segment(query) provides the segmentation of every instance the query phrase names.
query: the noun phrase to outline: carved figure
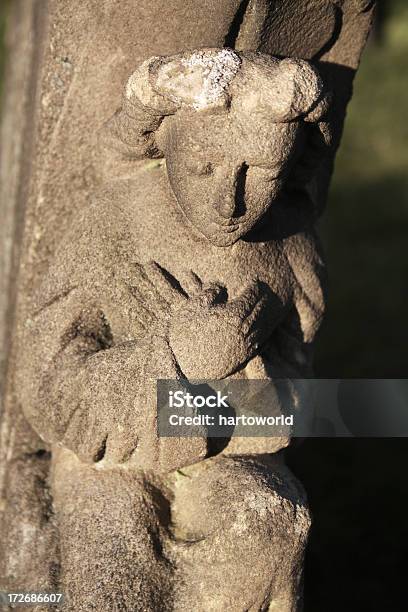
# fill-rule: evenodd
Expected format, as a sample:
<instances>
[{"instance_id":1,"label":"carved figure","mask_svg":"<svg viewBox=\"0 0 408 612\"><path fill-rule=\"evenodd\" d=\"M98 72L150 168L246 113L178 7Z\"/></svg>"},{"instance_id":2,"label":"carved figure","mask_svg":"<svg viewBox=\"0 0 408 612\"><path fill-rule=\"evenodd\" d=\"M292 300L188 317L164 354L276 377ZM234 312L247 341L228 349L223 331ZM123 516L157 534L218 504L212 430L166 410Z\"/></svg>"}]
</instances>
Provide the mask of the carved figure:
<instances>
[{"instance_id":1,"label":"carved figure","mask_svg":"<svg viewBox=\"0 0 408 612\"><path fill-rule=\"evenodd\" d=\"M205 438L158 439L155 427L155 379L160 378L201 378L297 376L310 372L310 350L324 310L324 268L312 227L316 205L313 198L313 176L330 144L330 125L325 118L329 99L317 72L307 62L220 49L205 49L166 58L153 58L142 64L127 82L123 105L104 129L101 141L109 151L106 167L112 178L70 229L38 294L35 310L27 320L25 345L31 348L21 355L20 398L30 424L53 449L52 487L63 562L61 577L71 609L89 610L93 601L99 610L245 610L296 610L300 562L309 523L303 493L277 457L263 456L283 448L289 440L233 441L214 458ZM273 554L274 536L285 528L289 551L284 557ZM282 504L279 527L272 521L275 504ZM147 157L166 161L142 162Z\"/></svg>"}]
</instances>

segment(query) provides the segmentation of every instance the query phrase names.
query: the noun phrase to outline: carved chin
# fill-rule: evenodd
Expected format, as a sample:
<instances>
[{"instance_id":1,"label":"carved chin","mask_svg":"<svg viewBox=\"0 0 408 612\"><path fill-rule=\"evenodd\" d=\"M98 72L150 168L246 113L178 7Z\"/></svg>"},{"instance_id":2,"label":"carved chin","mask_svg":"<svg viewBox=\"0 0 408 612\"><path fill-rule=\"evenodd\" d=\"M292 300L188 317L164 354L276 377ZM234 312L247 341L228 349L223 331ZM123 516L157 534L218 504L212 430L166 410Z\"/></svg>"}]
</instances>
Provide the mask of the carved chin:
<instances>
[{"instance_id":1,"label":"carved chin","mask_svg":"<svg viewBox=\"0 0 408 612\"><path fill-rule=\"evenodd\" d=\"M235 236L230 234L230 235L226 234L228 235L220 235L208 237L207 238L214 246L221 247L227 247L232 245L238 241L241 237L241 235L237 235Z\"/></svg>"}]
</instances>

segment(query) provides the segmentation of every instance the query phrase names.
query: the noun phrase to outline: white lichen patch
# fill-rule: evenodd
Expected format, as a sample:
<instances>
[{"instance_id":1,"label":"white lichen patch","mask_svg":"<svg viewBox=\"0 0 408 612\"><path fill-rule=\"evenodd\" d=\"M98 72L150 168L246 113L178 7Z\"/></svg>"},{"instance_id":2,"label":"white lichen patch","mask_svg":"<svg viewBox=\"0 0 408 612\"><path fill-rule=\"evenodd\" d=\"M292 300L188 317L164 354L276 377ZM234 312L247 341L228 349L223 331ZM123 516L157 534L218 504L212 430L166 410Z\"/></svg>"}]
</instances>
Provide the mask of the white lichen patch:
<instances>
[{"instance_id":1,"label":"white lichen patch","mask_svg":"<svg viewBox=\"0 0 408 612\"><path fill-rule=\"evenodd\" d=\"M230 50L225 49L218 51L204 50L195 52L186 56L177 56L163 61L157 71L156 77L155 88L158 92L173 101L178 106L187 105L197 110L206 108L222 101L229 85L235 76L239 69L241 61L238 55Z\"/></svg>"},{"instance_id":2,"label":"white lichen patch","mask_svg":"<svg viewBox=\"0 0 408 612\"><path fill-rule=\"evenodd\" d=\"M229 85L239 70L241 63L240 57L234 51L227 49L197 51L187 55L181 55L164 58L153 57L141 64L128 80L126 87L125 94L128 100L136 99L147 107L153 106L155 109L162 96L175 103L177 107L184 105L190 106L197 110L206 108L217 104L222 101Z\"/></svg>"},{"instance_id":3,"label":"white lichen patch","mask_svg":"<svg viewBox=\"0 0 408 612\"><path fill-rule=\"evenodd\" d=\"M225 92L238 71L241 63L238 55L232 51L227 49L222 50L214 53L198 52L194 53L189 57L182 60L182 64L192 72L197 72L201 78L201 85L195 93L192 106L197 109L205 108L215 103Z\"/></svg>"}]
</instances>

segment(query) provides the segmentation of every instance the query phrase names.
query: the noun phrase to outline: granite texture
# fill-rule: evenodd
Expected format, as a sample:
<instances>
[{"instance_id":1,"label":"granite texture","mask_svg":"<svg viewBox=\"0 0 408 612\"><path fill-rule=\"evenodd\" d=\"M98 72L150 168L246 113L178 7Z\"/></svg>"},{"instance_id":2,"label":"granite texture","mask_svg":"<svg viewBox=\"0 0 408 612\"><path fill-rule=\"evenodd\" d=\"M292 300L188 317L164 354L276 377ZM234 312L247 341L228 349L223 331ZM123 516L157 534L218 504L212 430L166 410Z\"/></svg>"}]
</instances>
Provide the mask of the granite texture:
<instances>
[{"instance_id":1,"label":"granite texture","mask_svg":"<svg viewBox=\"0 0 408 612\"><path fill-rule=\"evenodd\" d=\"M23 179L28 186L23 204L9 204L8 215L24 235L18 259L18 282L10 282L17 297L2 417L0 530L4 544L0 557L0 588L59 589L67 594L65 610L278 610L282 612L301 610L302 560L310 521L304 491L285 466L281 455L290 438L233 439L218 451L206 438L158 438L155 425L155 382L157 378L253 379L308 376L312 371L313 345L325 308L325 267L314 225L324 206L328 183L354 76L371 21L371 3L354 1L274 2L268 0L150 3L50 0L31 29L38 56L32 105L33 146Z\"/></svg>"}]
</instances>

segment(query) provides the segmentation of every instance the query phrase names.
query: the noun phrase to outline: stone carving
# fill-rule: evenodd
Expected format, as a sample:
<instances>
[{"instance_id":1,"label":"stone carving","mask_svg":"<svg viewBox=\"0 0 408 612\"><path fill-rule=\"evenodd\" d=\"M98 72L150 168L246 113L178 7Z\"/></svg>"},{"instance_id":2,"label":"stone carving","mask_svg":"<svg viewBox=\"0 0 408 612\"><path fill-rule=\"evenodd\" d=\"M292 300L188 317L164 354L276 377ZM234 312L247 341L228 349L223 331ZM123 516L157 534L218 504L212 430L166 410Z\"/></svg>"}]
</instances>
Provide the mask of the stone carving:
<instances>
[{"instance_id":1,"label":"stone carving","mask_svg":"<svg viewBox=\"0 0 408 612\"><path fill-rule=\"evenodd\" d=\"M62 580L73 609L86 609L95 598L100 609L108 609L109 602L125 597L125 609L138 609L141 595L155 609L157 594L175 602L162 609L264 609L273 602L280 610L293 609L298 595L299 570L309 521L302 492L278 460L262 456L287 446L288 439L232 440L222 454L210 459L211 449L206 438L157 438L155 423L155 381L159 378L202 378L294 376L310 371L310 347L324 311L323 284L324 270L312 228L314 202L306 189L330 141L329 125L324 119L329 101L318 73L307 62L215 49L147 60L127 81L123 106L103 130L102 143L134 166L130 172L112 178L67 234L39 291L34 309L27 321L24 344L32 348L22 353L20 395L29 423L53 449L52 491L61 543ZM144 530L153 530L158 514L168 507L169 516L154 537L166 551L155 559L151 544L141 538ZM273 519L285 526L289 555L283 560L275 549ZM90 498L97 509L98 536L92 535L88 515ZM136 498L131 506L117 500L131 488L143 495L143 505ZM87 566L100 551L102 532L105 555L99 571ZM134 160L163 157L166 161L152 167ZM118 524L105 534L118 506ZM101 585L104 574L121 582ZM120 566L114 551L120 540L122 560ZM173 471L192 465L184 478ZM255 562L259 579L248 578ZM285 509L274 518L277 499ZM272 573L266 560L272 557L276 566ZM221 531L215 526L220 515L224 516ZM227 494L217 497L220 485ZM80 542L88 542L84 553Z\"/></svg>"},{"instance_id":2,"label":"stone carving","mask_svg":"<svg viewBox=\"0 0 408 612\"><path fill-rule=\"evenodd\" d=\"M49 48L34 60L43 68L37 116L35 167L27 210L14 350L1 429L0 486L1 533L6 545L0 557L0 588L59 589L67 594L66 610L294 610L300 608L302 559L309 521L304 493L281 459L289 439L232 439L222 449L207 439L158 439L155 429L155 380L160 377L251 378L309 375L313 341L324 311L325 271L312 223L321 211L353 76L370 22L370 13L353 0L318 1L301 8L292 0L276 5L268 0L175 1L168 9L161 1L151 0L148 9L127 0L119 4L106 0L80 2L74 11L60 0L51 0L47 15ZM125 88L122 106L99 133L99 148L92 136L117 105L117 84L138 65ZM313 66L300 58L314 59L325 82ZM168 33L162 21L173 20ZM186 18L186 5L194 18Z\"/></svg>"}]
</instances>

